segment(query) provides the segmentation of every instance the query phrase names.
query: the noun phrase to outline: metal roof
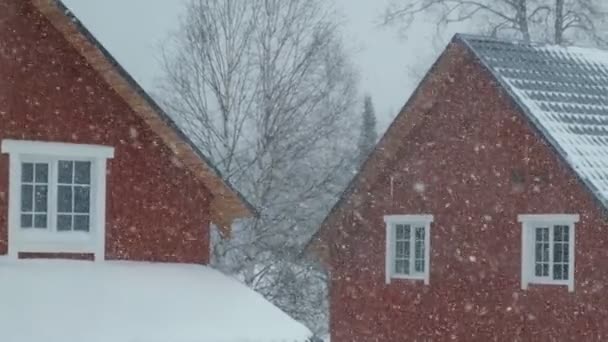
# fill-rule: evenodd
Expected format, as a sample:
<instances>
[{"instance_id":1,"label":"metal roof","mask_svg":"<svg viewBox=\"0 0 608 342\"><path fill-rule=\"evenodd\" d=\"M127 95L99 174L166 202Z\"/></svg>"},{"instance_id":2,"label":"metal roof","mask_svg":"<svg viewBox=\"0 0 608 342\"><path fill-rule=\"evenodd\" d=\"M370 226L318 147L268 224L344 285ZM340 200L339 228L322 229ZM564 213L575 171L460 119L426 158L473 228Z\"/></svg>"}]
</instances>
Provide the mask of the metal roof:
<instances>
[{"instance_id":1,"label":"metal roof","mask_svg":"<svg viewBox=\"0 0 608 342\"><path fill-rule=\"evenodd\" d=\"M465 35L456 36L467 45L521 107L530 120L547 139L596 196L605 207L608 203L608 51L590 48L568 47L499 40L493 38Z\"/></svg>"}]
</instances>

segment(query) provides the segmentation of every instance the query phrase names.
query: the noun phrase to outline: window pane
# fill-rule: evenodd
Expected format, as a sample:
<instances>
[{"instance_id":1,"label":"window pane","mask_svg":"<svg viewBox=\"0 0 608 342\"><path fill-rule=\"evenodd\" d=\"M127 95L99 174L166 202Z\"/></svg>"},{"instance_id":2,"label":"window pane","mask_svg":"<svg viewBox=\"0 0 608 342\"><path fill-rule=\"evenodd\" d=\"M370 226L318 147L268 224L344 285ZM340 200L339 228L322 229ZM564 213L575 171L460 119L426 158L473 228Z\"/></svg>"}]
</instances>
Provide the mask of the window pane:
<instances>
[{"instance_id":1,"label":"window pane","mask_svg":"<svg viewBox=\"0 0 608 342\"><path fill-rule=\"evenodd\" d=\"M424 240L425 236L425 228L423 227L416 227L415 236L417 240Z\"/></svg>"},{"instance_id":2,"label":"window pane","mask_svg":"<svg viewBox=\"0 0 608 342\"><path fill-rule=\"evenodd\" d=\"M559 242L563 241L567 242L569 233L568 235L569 226L558 225L554 227L554 241Z\"/></svg>"},{"instance_id":3,"label":"window pane","mask_svg":"<svg viewBox=\"0 0 608 342\"><path fill-rule=\"evenodd\" d=\"M407 240L408 242L410 239L411 233L411 229L410 225L404 225L403 228L403 239Z\"/></svg>"},{"instance_id":4,"label":"window pane","mask_svg":"<svg viewBox=\"0 0 608 342\"><path fill-rule=\"evenodd\" d=\"M33 186L31 185L22 185L21 190L21 211L24 212L29 212L33 211Z\"/></svg>"},{"instance_id":5,"label":"window pane","mask_svg":"<svg viewBox=\"0 0 608 342\"><path fill-rule=\"evenodd\" d=\"M414 264L414 271L420 273L424 272L425 254L425 227L415 227L415 240L414 246L415 250L414 257L415 257Z\"/></svg>"},{"instance_id":6,"label":"window pane","mask_svg":"<svg viewBox=\"0 0 608 342\"><path fill-rule=\"evenodd\" d=\"M34 226L36 228L47 228L47 215L35 215L35 219Z\"/></svg>"},{"instance_id":7,"label":"window pane","mask_svg":"<svg viewBox=\"0 0 608 342\"><path fill-rule=\"evenodd\" d=\"M70 215L58 215L57 218L57 230L60 231L70 231L72 228L72 216Z\"/></svg>"},{"instance_id":8,"label":"window pane","mask_svg":"<svg viewBox=\"0 0 608 342\"><path fill-rule=\"evenodd\" d=\"M562 262L563 256L562 252L563 248L563 245L560 243L554 245L554 250L553 261L556 262Z\"/></svg>"},{"instance_id":9,"label":"window pane","mask_svg":"<svg viewBox=\"0 0 608 342\"><path fill-rule=\"evenodd\" d=\"M564 264L562 267L562 272L563 270L562 277L563 275L563 280L568 280L569 278L569 266L568 264Z\"/></svg>"},{"instance_id":10,"label":"window pane","mask_svg":"<svg viewBox=\"0 0 608 342\"><path fill-rule=\"evenodd\" d=\"M58 212L69 213L73 212L72 211L72 187L70 186L58 186L58 194L57 192L58 200Z\"/></svg>"},{"instance_id":11,"label":"window pane","mask_svg":"<svg viewBox=\"0 0 608 342\"><path fill-rule=\"evenodd\" d=\"M396 225L396 239L398 240L409 239L409 234L410 226L408 225Z\"/></svg>"},{"instance_id":12,"label":"window pane","mask_svg":"<svg viewBox=\"0 0 608 342\"><path fill-rule=\"evenodd\" d=\"M543 245L542 243L539 243L535 244L535 261L538 262L542 262L543 260L542 249L543 251Z\"/></svg>"},{"instance_id":13,"label":"window pane","mask_svg":"<svg viewBox=\"0 0 608 342\"><path fill-rule=\"evenodd\" d=\"M540 277L547 277L549 274L549 256L550 249L549 236L549 227L539 227L535 229L535 270L535 276Z\"/></svg>"},{"instance_id":14,"label":"window pane","mask_svg":"<svg viewBox=\"0 0 608 342\"><path fill-rule=\"evenodd\" d=\"M35 212L42 213L47 212L48 187L46 185L44 186L37 185L35 188Z\"/></svg>"},{"instance_id":15,"label":"window pane","mask_svg":"<svg viewBox=\"0 0 608 342\"><path fill-rule=\"evenodd\" d=\"M406 274L406 263L408 263L404 260L396 260L395 265L395 273L398 274Z\"/></svg>"},{"instance_id":16,"label":"window pane","mask_svg":"<svg viewBox=\"0 0 608 342\"><path fill-rule=\"evenodd\" d=\"M415 244L415 258L419 259L424 258L424 241L422 240L417 240Z\"/></svg>"},{"instance_id":17,"label":"window pane","mask_svg":"<svg viewBox=\"0 0 608 342\"><path fill-rule=\"evenodd\" d=\"M401 260L396 260L395 265L395 270L396 274L404 275L408 275L410 274L409 269L409 260L405 260L403 259Z\"/></svg>"},{"instance_id":18,"label":"window pane","mask_svg":"<svg viewBox=\"0 0 608 342\"><path fill-rule=\"evenodd\" d=\"M89 216L87 215L76 215L78 216L74 216L74 230L77 231L81 231L88 232L89 230Z\"/></svg>"},{"instance_id":19,"label":"window pane","mask_svg":"<svg viewBox=\"0 0 608 342\"><path fill-rule=\"evenodd\" d=\"M33 226L33 216L29 214L24 214L26 215L21 215L21 227L24 228L32 228Z\"/></svg>"},{"instance_id":20,"label":"window pane","mask_svg":"<svg viewBox=\"0 0 608 342\"><path fill-rule=\"evenodd\" d=\"M74 183L72 181L73 162L69 161L59 161L58 164L58 179L59 183L70 184Z\"/></svg>"},{"instance_id":21,"label":"window pane","mask_svg":"<svg viewBox=\"0 0 608 342\"><path fill-rule=\"evenodd\" d=\"M404 260L404 269L403 274L409 275L410 273L410 259L408 258ZM408 251L409 253L409 248Z\"/></svg>"},{"instance_id":22,"label":"window pane","mask_svg":"<svg viewBox=\"0 0 608 342\"><path fill-rule=\"evenodd\" d=\"M29 183L33 182L33 164L31 163L22 163L22 182L29 182Z\"/></svg>"},{"instance_id":23,"label":"window pane","mask_svg":"<svg viewBox=\"0 0 608 342\"><path fill-rule=\"evenodd\" d=\"M424 271L424 260L417 259L415 262L415 272L423 273Z\"/></svg>"},{"instance_id":24,"label":"window pane","mask_svg":"<svg viewBox=\"0 0 608 342\"><path fill-rule=\"evenodd\" d=\"M42 164L38 163L40 164L35 164L35 181L38 183L47 183L48 181L48 164Z\"/></svg>"},{"instance_id":25,"label":"window pane","mask_svg":"<svg viewBox=\"0 0 608 342\"><path fill-rule=\"evenodd\" d=\"M554 241L562 241L562 233L561 226L554 226Z\"/></svg>"},{"instance_id":26,"label":"window pane","mask_svg":"<svg viewBox=\"0 0 608 342\"><path fill-rule=\"evenodd\" d=\"M560 244L555 244L554 249L554 262L568 263L568 249L569 247L567 243L558 243Z\"/></svg>"},{"instance_id":27,"label":"window pane","mask_svg":"<svg viewBox=\"0 0 608 342\"><path fill-rule=\"evenodd\" d=\"M555 264L553 267L553 276L554 280L563 280L563 265L561 264Z\"/></svg>"},{"instance_id":28,"label":"window pane","mask_svg":"<svg viewBox=\"0 0 608 342\"><path fill-rule=\"evenodd\" d=\"M74 211L77 213L89 213L90 208L90 204L89 187L74 187Z\"/></svg>"},{"instance_id":29,"label":"window pane","mask_svg":"<svg viewBox=\"0 0 608 342\"><path fill-rule=\"evenodd\" d=\"M90 184L91 162L76 162L75 165L75 183L78 184Z\"/></svg>"},{"instance_id":30,"label":"window pane","mask_svg":"<svg viewBox=\"0 0 608 342\"><path fill-rule=\"evenodd\" d=\"M549 264L547 263L536 263L535 266L535 276L540 277L545 277L549 276Z\"/></svg>"},{"instance_id":31,"label":"window pane","mask_svg":"<svg viewBox=\"0 0 608 342\"><path fill-rule=\"evenodd\" d=\"M401 259L405 257L405 250L406 246L404 241L397 241L396 244L396 251L395 249L396 254L397 255L395 255L397 259Z\"/></svg>"},{"instance_id":32,"label":"window pane","mask_svg":"<svg viewBox=\"0 0 608 342\"><path fill-rule=\"evenodd\" d=\"M536 242L548 242L549 240L549 228L545 227L539 227L535 229L536 233L536 237L535 235Z\"/></svg>"}]
</instances>

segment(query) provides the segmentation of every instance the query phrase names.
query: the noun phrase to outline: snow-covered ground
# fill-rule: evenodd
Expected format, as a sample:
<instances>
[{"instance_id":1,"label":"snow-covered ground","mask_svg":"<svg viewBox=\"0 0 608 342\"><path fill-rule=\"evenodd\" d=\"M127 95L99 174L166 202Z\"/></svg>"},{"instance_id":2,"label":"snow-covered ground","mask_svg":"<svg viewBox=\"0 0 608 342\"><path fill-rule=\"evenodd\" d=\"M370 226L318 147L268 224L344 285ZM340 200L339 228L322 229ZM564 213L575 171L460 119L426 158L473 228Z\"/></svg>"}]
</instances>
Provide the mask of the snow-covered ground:
<instances>
[{"instance_id":1,"label":"snow-covered ground","mask_svg":"<svg viewBox=\"0 0 608 342\"><path fill-rule=\"evenodd\" d=\"M160 264L129 262L107 262L99 263L75 261L33 260L10 261L6 259L0 259L0 340L8 342L224 342L291 342L304 341L312 334L306 327L292 319L261 296L236 281L210 268L196 265Z\"/></svg>"}]
</instances>

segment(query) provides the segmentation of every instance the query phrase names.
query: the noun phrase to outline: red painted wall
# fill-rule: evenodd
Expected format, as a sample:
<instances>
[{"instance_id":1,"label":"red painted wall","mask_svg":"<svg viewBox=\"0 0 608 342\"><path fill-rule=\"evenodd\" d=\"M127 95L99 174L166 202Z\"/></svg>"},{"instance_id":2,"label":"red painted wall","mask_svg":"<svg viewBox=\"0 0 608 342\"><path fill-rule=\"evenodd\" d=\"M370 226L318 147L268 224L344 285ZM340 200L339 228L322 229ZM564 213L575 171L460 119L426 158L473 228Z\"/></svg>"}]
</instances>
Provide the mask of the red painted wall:
<instances>
[{"instance_id":1,"label":"red painted wall","mask_svg":"<svg viewBox=\"0 0 608 342\"><path fill-rule=\"evenodd\" d=\"M423 116L408 136L401 139L402 147L376 182L354 194L339 223L331 228L336 248L331 249L331 320L332 342L377 341L608 341L608 227L598 206L573 173L539 137L511 101L494 83L491 76L460 43L453 43L447 51L405 115L409 118ZM521 229L517 214L578 213L582 218L576 229L575 291L571 294L566 287L530 285L529 291L520 289ZM385 285L385 225L382 217L387 214L433 214L436 220L431 226L430 285L406 280L393 280L390 285ZM395 179L394 199L390 198L390 175ZM524 175L524 184L514 182L514 175ZM424 192L414 191L414 185L424 184ZM432 101L428 114L421 104ZM397 129L404 125L401 119L395 123Z\"/></svg>"},{"instance_id":2,"label":"red painted wall","mask_svg":"<svg viewBox=\"0 0 608 342\"><path fill-rule=\"evenodd\" d=\"M86 62L40 14L27 1L11 0L0 2L0 139L20 139L108 145L115 147L115 158L109 161L107 180L108 185L106 235L108 259L121 259L172 262L209 263L209 212L210 194L202 184L176 162L172 153L137 114L106 84ZM4 154L0 158L0 255L7 252L8 157Z\"/></svg>"}]
</instances>

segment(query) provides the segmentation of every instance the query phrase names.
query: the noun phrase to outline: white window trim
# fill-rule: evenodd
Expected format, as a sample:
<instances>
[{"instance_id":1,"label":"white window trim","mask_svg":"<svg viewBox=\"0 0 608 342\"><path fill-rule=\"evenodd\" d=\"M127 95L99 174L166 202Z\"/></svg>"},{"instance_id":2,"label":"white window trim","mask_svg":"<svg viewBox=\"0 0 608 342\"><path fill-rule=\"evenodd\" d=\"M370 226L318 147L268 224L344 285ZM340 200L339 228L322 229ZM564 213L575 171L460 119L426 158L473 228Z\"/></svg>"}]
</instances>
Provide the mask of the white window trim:
<instances>
[{"instance_id":1,"label":"white window trim","mask_svg":"<svg viewBox=\"0 0 608 342\"><path fill-rule=\"evenodd\" d=\"M92 253L96 261L103 261L105 257L106 185L107 159L114 158L114 148L105 146L35 141L23 141L6 139L2 140L1 153L9 153L9 196L8 229L8 254L10 258L17 259L20 252L39 253ZM25 231L20 228L20 206L21 200L20 181L14 181L21 179L21 160L50 159L64 158L69 159L85 159L92 162L91 177L91 208L90 229L89 233L79 232L73 232L66 234L60 234L50 231ZM50 210L53 205L49 204L49 215L55 215Z\"/></svg>"},{"instance_id":2,"label":"white window trim","mask_svg":"<svg viewBox=\"0 0 608 342\"><path fill-rule=\"evenodd\" d=\"M432 215L385 215L384 219L386 226L385 278L386 284L390 284L392 279L398 279L421 280L427 285L430 283L430 243L431 237L430 226L434 219ZM425 229L425 263L424 272L420 274L413 274L409 275L395 274L394 270L393 261L395 253L395 226L399 224L420 225L424 225ZM411 260L415 259L411 253Z\"/></svg>"},{"instance_id":3,"label":"white window trim","mask_svg":"<svg viewBox=\"0 0 608 342\"><path fill-rule=\"evenodd\" d=\"M567 286L569 291L573 293L575 283L574 279L575 269L575 248L576 224L580 219L579 214L527 214L523 215L518 215L518 222L522 223L521 246L521 289L526 290L529 284L552 285L558 285ZM569 255L568 280L555 280L550 278L536 277L534 273L534 228L540 225L565 225L569 226L570 238L568 246Z\"/></svg>"}]
</instances>

